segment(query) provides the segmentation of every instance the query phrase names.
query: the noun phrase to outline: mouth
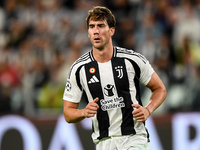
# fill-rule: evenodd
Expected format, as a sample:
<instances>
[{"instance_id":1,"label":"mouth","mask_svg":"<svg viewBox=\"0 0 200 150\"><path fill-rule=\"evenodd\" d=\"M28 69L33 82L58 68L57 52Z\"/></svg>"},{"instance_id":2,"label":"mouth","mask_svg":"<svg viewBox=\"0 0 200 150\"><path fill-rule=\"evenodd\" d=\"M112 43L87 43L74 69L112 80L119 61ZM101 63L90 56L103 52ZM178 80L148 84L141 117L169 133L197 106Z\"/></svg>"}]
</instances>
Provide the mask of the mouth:
<instances>
[{"instance_id":1,"label":"mouth","mask_svg":"<svg viewBox=\"0 0 200 150\"><path fill-rule=\"evenodd\" d=\"M96 42L100 42L100 38L99 37L95 37L97 38L94 38L95 43Z\"/></svg>"}]
</instances>

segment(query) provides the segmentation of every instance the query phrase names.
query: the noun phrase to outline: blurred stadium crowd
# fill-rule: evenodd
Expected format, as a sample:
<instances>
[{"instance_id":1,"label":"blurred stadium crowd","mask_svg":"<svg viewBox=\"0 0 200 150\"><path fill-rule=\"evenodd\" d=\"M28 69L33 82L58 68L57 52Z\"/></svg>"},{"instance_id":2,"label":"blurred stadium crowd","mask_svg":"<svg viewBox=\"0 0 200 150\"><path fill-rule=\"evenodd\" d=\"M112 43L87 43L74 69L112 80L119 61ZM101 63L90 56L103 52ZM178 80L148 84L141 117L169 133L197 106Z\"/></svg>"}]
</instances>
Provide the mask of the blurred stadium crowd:
<instances>
[{"instance_id":1,"label":"blurred stadium crowd","mask_svg":"<svg viewBox=\"0 0 200 150\"><path fill-rule=\"evenodd\" d=\"M116 32L113 38L114 45L128 48L145 55L161 78L166 86L168 93L168 97L164 103L155 114L162 114L171 113L179 111L198 111L200 107L200 6L200 0L99 0L1 0L0 5L0 114L17 113L29 116L33 116L44 113L54 115L61 113L63 102L62 97L69 68L74 61L82 54L91 49L91 45L87 33L87 29L85 20L88 10L97 5L104 5L111 9L115 16L117 21ZM149 91L141 86L142 96L143 99L148 100Z\"/></svg>"}]
</instances>

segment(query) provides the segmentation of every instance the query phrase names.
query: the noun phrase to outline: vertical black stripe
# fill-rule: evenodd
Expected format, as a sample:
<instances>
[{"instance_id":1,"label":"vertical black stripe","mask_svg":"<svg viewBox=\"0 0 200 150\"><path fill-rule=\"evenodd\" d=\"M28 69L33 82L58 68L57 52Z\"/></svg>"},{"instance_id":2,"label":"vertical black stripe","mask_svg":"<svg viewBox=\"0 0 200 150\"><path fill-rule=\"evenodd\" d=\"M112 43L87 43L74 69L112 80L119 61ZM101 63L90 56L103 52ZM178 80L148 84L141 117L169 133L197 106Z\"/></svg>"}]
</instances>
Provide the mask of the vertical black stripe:
<instances>
[{"instance_id":1,"label":"vertical black stripe","mask_svg":"<svg viewBox=\"0 0 200 150\"><path fill-rule=\"evenodd\" d=\"M134 127L134 123L132 113L133 110L131 97L129 88L129 84L127 72L124 59L122 58L118 58L114 57L112 60L113 71L115 83L118 95L118 97L123 97L125 105L126 106L121 108L122 112L122 120L121 129L122 135L134 134L136 133ZM123 72L120 72L120 68L122 70ZM118 68L118 72L117 70Z\"/></svg>"},{"instance_id":2,"label":"vertical black stripe","mask_svg":"<svg viewBox=\"0 0 200 150\"><path fill-rule=\"evenodd\" d=\"M82 67L81 65L77 70L75 74L76 76L76 81L78 86L81 91L82 89L82 87L80 81L80 70Z\"/></svg>"},{"instance_id":3,"label":"vertical black stripe","mask_svg":"<svg viewBox=\"0 0 200 150\"><path fill-rule=\"evenodd\" d=\"M141 72L139 66L134 61L130 60L130 61L134 68L136 76L135 76L134 80L136 91L136 98L138 102L142 107L143 105L141 99L140 89L139 82ZM147 137L148 141L150 141L149 138L149 134L147 129L146 127ZM145 122L142 123L145 125Z\"/></svg>"},{"instance_id":4,"label":"vertical black stripe","mask_svg":"<svg viewBox=\"0 0 200 150\"><path fill-rule=\"evenodd\" d=\"M131 59L130 61L134 68L136 76L135 74L135 76L134 80L136 91L136 98L140 105L143 106L141 99L140 90L139 82L140 76L141 71L140 70L139 66L137 65L138 64L133 61Z\"/></svg>"},{"instance_id":5,"label":"vertical black stripe","mask_svg":"<svg viewBox=\"0 0 200 150\"><path fill-rule=\"evenodd\" d=\"M136 91L136 98L138 102L142 107L143 105L141 99L140 89L139 84L140 86L139 81L141 72L139 67L136 62L135 62L131 60L129 60L133 66L135 71L135 75L136 73L134 80ZM149 138L149 134L147 128L146 128L148 143L150 141ZM145 125L145 122L142 123Z\"/></svg>"},{"instance_id":6,"label":"vertical black stripe","mask_svg":"<svg viewBox=\"0 0 200 150\"><path fill-rule=\"evenodd\" d=\"M99 132L100 136L99 135L98 139L102 139L102 138L110 136L107 134L109 133L108 131L109 125L110 127L109 119L107 111L103 111L101 108L100 100L103 99L104 99L104 97L100 80L99 68L97 63L98 62L94 61L85 66L85 70L87 79L88 86L91 94L94 100L97 96L99 99L98 103L99 107L99 108L97 112L97 117L100 133ZM95 77L100 81L98 82L92 83L88 83L93 76L97 76ZM89 70L92 68L95 68L95 72L93 73L92 74Z\"/></svg>"}]
</instances>

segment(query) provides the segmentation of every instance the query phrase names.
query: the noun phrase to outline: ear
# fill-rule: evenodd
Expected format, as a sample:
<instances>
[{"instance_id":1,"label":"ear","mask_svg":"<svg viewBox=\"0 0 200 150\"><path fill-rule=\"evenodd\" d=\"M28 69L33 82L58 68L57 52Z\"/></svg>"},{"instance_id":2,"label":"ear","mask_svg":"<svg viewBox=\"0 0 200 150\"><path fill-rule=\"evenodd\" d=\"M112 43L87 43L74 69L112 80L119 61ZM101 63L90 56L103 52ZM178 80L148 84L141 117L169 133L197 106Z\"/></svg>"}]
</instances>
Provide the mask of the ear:
<instances>
[{"instance_id":1,"label":"ear","mask_svg":"<svg viewBox=\"0 0 200 150\"><path fill-rule=\"evenodd\" d=\"M110 36L113 36L115 32L115 28L113 27L111 27L110 30Z\"/></svg>"}]
</instances>

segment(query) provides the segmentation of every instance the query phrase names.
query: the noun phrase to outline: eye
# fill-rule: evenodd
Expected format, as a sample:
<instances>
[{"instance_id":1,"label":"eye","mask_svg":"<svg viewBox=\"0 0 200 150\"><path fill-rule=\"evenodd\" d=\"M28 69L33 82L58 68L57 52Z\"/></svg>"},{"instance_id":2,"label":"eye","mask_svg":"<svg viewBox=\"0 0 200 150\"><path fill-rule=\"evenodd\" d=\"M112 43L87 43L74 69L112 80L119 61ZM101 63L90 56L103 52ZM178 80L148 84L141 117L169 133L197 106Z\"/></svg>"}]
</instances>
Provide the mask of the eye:
<instances>
[{"instance_id":1,"label":"eye","mask_svg":"<svg viewBox=\"0 0 200 150\"><path fill-rule=\"evenodd\" d=\"M94 25L89 25L89 28L94 28Z\"/></svg>"},{"instance_id":2,"label":"eye","mask_svg":"<svg viewBox=\"0 0 200 150\"><path fill-rule=\"evenodd\" d=\"M104 24L100 24L99 27L102 28L104 27Z\"/></svg>"}]
</instances>

